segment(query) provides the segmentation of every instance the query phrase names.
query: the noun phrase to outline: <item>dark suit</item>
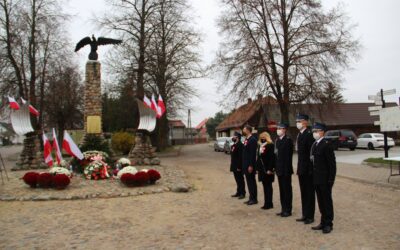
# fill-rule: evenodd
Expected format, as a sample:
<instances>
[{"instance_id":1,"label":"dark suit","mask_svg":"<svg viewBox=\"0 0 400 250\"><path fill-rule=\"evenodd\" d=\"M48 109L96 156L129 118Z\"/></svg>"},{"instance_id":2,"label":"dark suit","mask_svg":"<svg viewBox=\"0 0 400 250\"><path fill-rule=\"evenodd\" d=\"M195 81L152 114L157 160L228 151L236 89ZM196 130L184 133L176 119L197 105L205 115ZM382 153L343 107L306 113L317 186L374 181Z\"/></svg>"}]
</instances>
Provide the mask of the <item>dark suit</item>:
<instances>
[{"instance_id":1,"label":"dark suit","mask_svg":"<svg viewBox=\"0 0 400 250\"><path fill-rule=\"evenodd\" d=\"M273 207L273 189L272 184L274 180L274 174L270 175L267 174L267 170L268 171L274 172L275 168L276 159L274 151L274 144L267 144L264 146L260 145L257 151L257 157L256 168L258 172L258 179L262 182L264 191L264 207Z\"/></svg>"},{"instance_id":2,"label":"dark suit","mask_svg":"<svg viewBox=\"0 0 400 250\"><path fill-rule=\"evenodd\" d=\"M245 175L249 193L250 195L249 200L256 201L257 201L257 186L255 178L256 164L257 142L257 141L253 135L247 139L245 140L243 148L243 172ZM251 174L248 170L249 166L253 167L253 171Z\"/></svg>"},{"instance_id":3,"label":"dark suit","mask_svg":"<svg viewBox=\"0 0 400 250\"><path fill-rule=\"evenodd\" d=\"M293 153L293 142L290 138L285 135L282 139L278 138L275 145L276 147L276 158L277 156L276 165L276 172L278 179L282 212L291 214L292 210L292 201L293 197L291 180L291 176L293 173L292 159Z\"/></svg>"},{"instance_id":4,"label":"dark suit","mask_svg":"<svg viewBox=\"0 0 400 250\"><path fill-rule=\"evenodd\" d=\"M299 133L297 139L298 164L297 165L297 174L299 179L299 183L301 196L302 212L302 216L306 219L314 219L315 209L315 187L314 189L312 170L313 166L310 158L310 154L311 148L315 140L314 139L311 130L307 128L307 129Z\"/></svg>"},{"instance_id":5,"label":"dark suit","mask_svg":"<svg viewBox=\"0 0 400 250\"><path fill-rule=\"evenodd\" d=\"M242 165L243 147L243 143L238 139L239 141L231 146L231 158L230 171L233 172L234 176L237 186L237 190L236 194L241 195L245 195L245 185L244 178L242 170Z\"/></svg>"},{"instance_id":6,"label":"dark suit","mask_svg":"<svg viewBox=\"0 0 400 250\"><path fill-rule=\"evenodd\" d=\"M318 204L320 210L321 216L321 225L326 226L333 226L334 212L333 208L332 193L332 188L335 180L336 172L336 161L333 146L327 140L323 139L319 142L315 142L312 147L313 169L313 180L315 187L317 196Z\"/></svg>"}]
</instances>

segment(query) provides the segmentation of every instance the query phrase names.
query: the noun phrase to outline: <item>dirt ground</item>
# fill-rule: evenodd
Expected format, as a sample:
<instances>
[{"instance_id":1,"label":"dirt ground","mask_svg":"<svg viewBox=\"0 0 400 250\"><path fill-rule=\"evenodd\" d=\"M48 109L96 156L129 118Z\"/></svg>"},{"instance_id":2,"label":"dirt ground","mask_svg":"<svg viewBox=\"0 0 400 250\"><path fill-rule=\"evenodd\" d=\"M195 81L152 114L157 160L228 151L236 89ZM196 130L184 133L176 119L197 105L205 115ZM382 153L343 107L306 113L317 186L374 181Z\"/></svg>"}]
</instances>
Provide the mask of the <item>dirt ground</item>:
<instances>
[{"instance_id":1,"label":"dirt ground","mask_svg":"<svg viewBox=\"0 0 400 250\"><path fill-rule=\"evenodd\" d=\"M297 177L293 175L294 199L294 216L287 218L280 218L274 214L280 210L277 183L274 183L274 209L265 211L260 209L263 202L261 185L258 186L260 204L253 206L244 205L242 201L229 197L234 191L234 178L228 171L228 156L221 153L214 153L209 145L184 146L181 156L163 159L163 165L176 165L184 170L194 187L194 191L189 193L166 193L124 198L66 201L24 202L0 202L0 249L400 249L400 190L361 183L338 177L334 187L334 202L335 216L333 233L324 236L320 231L312 231L311 227L294 221L300 216L300 205ZM316 215L317 223L319 219L319 212L317 208Z\"/></svg>"}]
</instances>

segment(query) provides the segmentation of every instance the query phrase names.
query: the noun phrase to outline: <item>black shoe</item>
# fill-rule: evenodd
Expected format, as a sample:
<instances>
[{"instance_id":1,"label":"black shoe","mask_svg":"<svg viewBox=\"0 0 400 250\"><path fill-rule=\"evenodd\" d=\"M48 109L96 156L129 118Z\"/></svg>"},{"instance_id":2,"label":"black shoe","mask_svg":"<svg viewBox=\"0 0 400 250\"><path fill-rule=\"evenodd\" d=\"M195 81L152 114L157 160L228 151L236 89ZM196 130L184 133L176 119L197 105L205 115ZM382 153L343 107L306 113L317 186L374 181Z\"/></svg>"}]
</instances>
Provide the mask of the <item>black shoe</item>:
<instances>
[{"instance_id":1,"label":"black shoe","mask_svg":"<svg viewBox=\"0 0 400 250\"><path fill-rule=\"evenodd\" d=\"M233 197L237 197L241 196L237 193L233 195L230 196Z\"/></svg>"},{"instance_id":2,"label":"black shoe","mask_svg":"<svg viewBox=\"0 0 400 250\"><path fill-rule=\"evenodd\" d=\"M274 208L273 207L273 205L263 205L265 206L261 207L261 209L266 210Z\"/></svg>"},{"instance_id":3,"label":"black shoe","mask_svg":"<svg viewBox=\"0 0 400 250\"><path fill-rule=\"evenodd\" d=\"M314 219L305 219L304 222L304 224L312 224L314 221Z\"/></svg>"},{"instance_id":4,"label":"black shoe","mask_svg":"<svg viewBox=\"0 0 400 250\"><path fill-rule=\"evenodd\" d=\"M278 213L275 214L278 216L280 216L284 213L282 212Z\"/></svg>"},{"instance_id":5,"label":"black shoe","mask_svg":"<svg viewBox=\"0 0 400 250\"><path fill-rule=\"evenodd\" d=\"M243 203L246 204L247 204L251 201L249 200L245 202Z\"/></svg>"},{"instance_id":6,"label":"black shoe","mask_svg":"<svg viewBox=\"0 0 400 250\"><path fill-rule=\"evenodd\" d=\"M317 225L319 226L312 227L312 230L321 230L325 227L321 224Z\"/></svg>"},{"instance_id":7,"label":"black shoe","mask_svg":"<svg viewBox=\"0 0 400 250\"><path fill-rule=\"evenodd\" d=\"M323 233L326 234L330 233L333 229L331 226L325 226L322 230Z\"/></svg>"},{"instance_id":8,"label":"black shoe","mask_svg":"<svg viewBox=\"0 0 400 250\"><path fill-rule=\"evenodd\" d=\"M292 215L291 213L287 212L283 212L281 215L281 217L288 217Z\"/></svg>"},{"instance_id":9,"label":"black shoe","mask_svg":"<svg viewBox=\"0 0 400 250\"><path fill-rule=\"evenodd\" d=\"M253 205L258 204L258 201L254 201L252 200L248 202L247 205Z\"/></svg>"},{"instance_id":10,"label":"black shoe","mask_svg":"<svg viewBox=\"0 0 400 250\"><path fill-rule=\"evenodd\" d=\"M245 195L242 195L238 196L238 199L244 199L245 197Z\"/></svg>"},{"instance_id":11,"label":"black shoe","mask_svg":"<svg viewBox=\"0 0 400 250\"><path fill-rule=\"evenodd\" d=\"M295 220L298 222L302 222L306 221L306 218L305 217L301 217L301 218Z\"/></svg>"}]
</instances>

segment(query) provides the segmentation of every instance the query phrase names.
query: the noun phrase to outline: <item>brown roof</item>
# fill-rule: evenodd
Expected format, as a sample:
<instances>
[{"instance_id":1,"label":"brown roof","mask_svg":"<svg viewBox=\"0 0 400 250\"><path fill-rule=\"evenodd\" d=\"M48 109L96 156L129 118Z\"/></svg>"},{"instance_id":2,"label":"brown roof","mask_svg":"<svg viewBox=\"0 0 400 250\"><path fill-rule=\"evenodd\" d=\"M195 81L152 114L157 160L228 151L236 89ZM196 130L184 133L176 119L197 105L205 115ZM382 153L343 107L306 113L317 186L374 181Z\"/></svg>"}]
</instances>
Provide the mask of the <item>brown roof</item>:
<instances>
[{"instance_id":1,"label":"brown roof","mask_svg":"<svg viewBox=\"0 0 400 250\"><path fill-rule=\"evenodd\" d=\"M207 118L205 119L196 126L195 129L199 130L203 128L205 126L209 119Z\"/></svg>"},{"instance_id":2,"label":"brown roof","mask_svg":"<svg viewBox=\"0 0 400 250\"><path fill-rule=\"evenodd\" d=\"M184 128L186 127L184 123L180 120L169 120L168 122L170 126L174 127L175 128Z\"/></svg>"},{"instance_id":3,"label":"brown roof","mask_svg":"<svg viewBox=\"0 0 400 250\"><path fill-rule=\"evenodd\" d=\"M258 98L257 100L251 101L249 100L247 104L243 105L235 110L222 121L216 128L217 131L219 131L230 128L236 128L244 126L256 113L264 105L269 105L277 102L276 101L275 99L269 96L266 97L262 98Z\"/></svg>"}]
</instances>

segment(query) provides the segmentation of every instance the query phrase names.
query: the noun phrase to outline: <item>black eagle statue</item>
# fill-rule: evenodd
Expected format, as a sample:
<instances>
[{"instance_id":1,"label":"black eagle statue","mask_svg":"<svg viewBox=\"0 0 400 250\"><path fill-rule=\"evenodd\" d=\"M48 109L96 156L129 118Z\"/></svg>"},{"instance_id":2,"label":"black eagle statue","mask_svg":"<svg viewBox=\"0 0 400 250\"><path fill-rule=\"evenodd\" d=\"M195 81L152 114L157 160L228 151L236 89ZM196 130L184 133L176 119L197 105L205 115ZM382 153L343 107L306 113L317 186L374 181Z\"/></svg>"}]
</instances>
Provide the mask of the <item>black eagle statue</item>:
<instances>
[{"instance_id":1,"label":"black eagle statue","mask_svg":"<svg viewBox=\"0 0 400 250\"><path fill-rule=\"evenodd\" d=\"M84 38L76 44L75 52L79 51L82 48L87 45L90 45L91 49L91 51L89 55L89 60L97 60L98 58L97 49L99 45L119 44L122 43L122 40L113 39L109 38L102 37L98 37L98 39L95 38L93 34L92 37L93 38L87 37Z\"/></svg>"}]
</instances>

